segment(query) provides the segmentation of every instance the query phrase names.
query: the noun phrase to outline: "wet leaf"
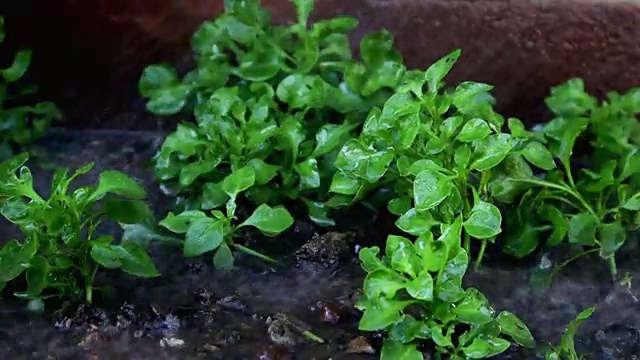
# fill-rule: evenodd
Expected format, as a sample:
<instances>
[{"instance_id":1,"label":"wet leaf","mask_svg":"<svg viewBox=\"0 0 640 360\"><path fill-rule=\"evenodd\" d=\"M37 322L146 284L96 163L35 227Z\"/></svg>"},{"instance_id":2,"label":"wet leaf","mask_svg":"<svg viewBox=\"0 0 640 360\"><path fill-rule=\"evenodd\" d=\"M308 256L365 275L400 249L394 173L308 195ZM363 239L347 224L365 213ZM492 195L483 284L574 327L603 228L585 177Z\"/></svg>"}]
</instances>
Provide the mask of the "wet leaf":
<instances>
[{"instance_id":1,"label":"wet leaf","mask_svg":"<svg viewBox=\"0 0 640 360\"><path fill-rule=\"evenodd\" d=\"M106 170L100 174L98 184L95 190L91 195L89 201L95 201L100 199L109 193L128 197L129 198L139 200L146 196L146 192L139 183L131 178L126 174L122 172L113 170Z\"/></svg>"},{"instance_id":2,"label":"wet leaf","mask_svg":"<svg viewBox=\"0 0 640 360\"><path fill-rule=\"evenodd\" d=\"M457 316L457 320L463 323L471 325L483 325L493 320L494 310L489 305L487 300L477 289L469 288L466 292L466 294L462 301L459 302L454 309L454 312Z\"/></svg>"},{"instance_id":3,"label":"wet leaf","mask_svg":"<svg viewBox=\"0 0 640 360\"><path fill-rule=\"evenodd\" d=\"M544 170L553 170L556 166L553 157L547 148L542 144L538 142L529 142L522 151L524 158L532 164Z\"/></svg>"},{"instance_id":4,"label":"wet leaf","mask_svg":"<svg viewBox=\"0 0 640 360\"><path fill-rule=\"evenodd\" d=\"M255 184L256 177L255 172L251 166L246 166L235 171L226 177L224 179L222 183L222 189L228 196L232 198L236 198L239 193L245 191L251 187Z\"/></svg>"},{"instance_id":5,"label":"wet leaf","mask_svg":"<svg viewBox=\"0 0 640 360\"><path fill-rule=\"evenodd\" d=\"M425 72L425 79L428 85L429 92L435 94L440 89L441 83L444 78L449 72L457 61L461 53L459 49L454 51L432 64Z\"/></svg>"},{"instance_id":6,"label":"wet leaf","mask_svg":"<svg viewBox=\"0 0 640 360\"><path fill-rule=\"evenodd\" d=\"M407 284L406 289L410 296L416 299L426 301L431 301L433 298L434 287L434 283L433 279L430 274L426 271L422 271L418 276Z\"/></svg>"},{"instance_id":7,"label":"wet leaf","mask_svg":"<svg viewBox=\"0 0 640 360\"><path fill-rule=\"evenodd\" d=\"M489 358L504 352L508 349L510 345L509 341L497 337L482 339L484 338L475 337L471 344L462 348L462 350L467 357L473 359L482 359Z\"/></svg>"},{"instance_id":8,"label":"wet leaf","mask_svg":"<svg viewBox=\"0 0 640 360\"><path fill-rule=\"evenodd\" d=\"M512 139L510 135L502 133L491 135L477 142L474 151L474 160L471 165L472 168L479 171L486 171L496 166L503 161L512 149Z\"/></svg>"},{"instance_id":9,"label":"wet leaf","mask_svg":"<svg viewBox=\"0 0 640 360\"><path fill-rule=\"evenodd\" d=\"M273 207L273 208L265 204L262 204L253 212L253 214L237 227L247 226L251 226L255 227L265 234L271 236L277 235L293 225L294 220L285 207L281 206Z\"/></svg>"},{"instance_id":10,"label":"wet leaf","mask_svg":"<svg viewBox=\"0 0 640 360\"><path fill-rule=\"evenodd\" d=\"M421 352L417 348L417 344L405 344L389 340L385 340L382 349L381 348L380 360L423 360L424 358Z\"/></svg>"},{"instance_id":11,"label":"wet leaf","mask_svg":"<svg viewBox=\"0 0 640 360\"><path fill-rule=\"evenodd\" d=\"M400 311L401 311L413 302L409 301L391 300L383 297L381 297L371 301L371 306L366 309L359 323L358 329L362 331L377 331L387 328L401 319Z\"/></svg>"},{"instance_id":12,"label":"wet leaf","mask_svg":"<svg viewBox=\"0 0 640 360\"><path fill-rule=\"evenodd\" d=\"M486 239L494 237L501 233L502 216L499 209L494 205L490 203L482 201L478 201L474 205L468 218L463 225L466 232L473 237L479 239Z\"/></svg>"},{"instance_id":13,"label":"wet leaf","mask_svg":"<svg viewBox=\"0 0 640 360\"><path fill-rule=\"evenodd\" d=\"M466 122L462 128L460 132L456 137L456 140L464 142L470 142L480 140L485 138L491 134L491 130L488 123L481 119L475 118Z\"/></svg>"},{"instance_id":14,"label":"wet leaf","mask_svg":"<svg viewBox=\"0 0 640 360\"><path fill-rule=\"evenodd\" d=\"M520 345L527 348L535 348L536 343L531 333L526 325L513 313L506 311L502 311L497 315L496 320L500 326L503 333L509 336Z\"/></svg>"},{"instance_id":15,"label":"wet leaf","mask_svg":"<svg viewBox=\"0 0 640 360\"><path fill-rule=\"evenodd\" d=\"M432 209L444 201L452 192L453 184L450 179L438 172L430 170L422 170L416 177L414 181L414 195L415 207L417 211L424 211Z\"/></svg>"},{"instance_id":16,"label":"wet leaf","mask_svg":"<svg viewBox=\"0 0 640 360\"><path fill-rule=\"evenodd\" d=\"M368 297L375 298L382 296L389 298L393 298L399 290L404 289L407 285L407 280L402 276L396 273L383 268L379 268L369 273L365 279L363 287L364 291Z\"/></svg>"},{"instance_id":17,"label":"wet leaf","mask_svg":"<svg viewBox=\"0 0 640 360\"><path fill-rule=\"evenodd\" d=\"M434 226L440 223L433 218L430 213L426 212L417 212L415 208L411 208L400 217L395 223L398 228L410 234L418 236L430 230Z\"/></svg>"},{"instance_id":18,"label":"wet leaf","mask_svg":"<svg viewBox=\"0 0 640 360\"><path fill-rule=\"evenodd\" d=\"M195 220L189 227L187 232L183 249L183 253L185 257L195 257L218 248L224 241L224 223L222 220L206 217Z\"/></svg>"}]
</instances>

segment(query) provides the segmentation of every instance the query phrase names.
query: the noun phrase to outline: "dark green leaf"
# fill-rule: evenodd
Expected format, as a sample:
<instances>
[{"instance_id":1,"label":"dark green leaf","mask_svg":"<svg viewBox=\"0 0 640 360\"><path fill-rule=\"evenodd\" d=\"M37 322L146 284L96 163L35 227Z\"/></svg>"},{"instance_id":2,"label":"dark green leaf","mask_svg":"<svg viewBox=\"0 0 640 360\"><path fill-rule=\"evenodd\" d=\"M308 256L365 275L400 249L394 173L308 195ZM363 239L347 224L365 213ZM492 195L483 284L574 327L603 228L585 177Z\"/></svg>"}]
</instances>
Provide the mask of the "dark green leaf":
<instances>
[{"instance_id":1,"label":"dark green leaf","mask_svg":"<svg viewBox=\"0 0 640 360\"><path fill-rule=\"evenodd\" d=\"M106 170L100 174L98 184L95 190L90 197L90 201L95 201L100 199L109 193L128 197L128 198L140 200L146 196L146 192L139 183L131 178L126 174L122 172L113 170Z\"/></svg>"},{"instance_id":2,"label":"dark green leaf","mask_svg":"<svg viewBox=\"0 0 640 360\"><path fill-rule=\"evenodd\" d=\"M22 50L17 53L11 66L1 71L5 81L10 82L14 82L18 80L23 77L27 70L30 64L32 54L30 50Z\"/></svg>"},{"instance_id":3,"label":"dark green leaf","mask_svg":"<svg viewBox=\"0 0 640 360\"><path fill-rule=\"evenodd\" d=\"M47 278L49 275L50 269L50 265L44 257L40 256L35 256L37 257L32 258L28 268L26 272L26 278L28 286L27 293L31 299L37 298L42 292L47 285Z\"/></svg>"},{"instance_id":4,"label":"dark green leaf","mask_svg":"<svg viewBox=\"0 0 640 360\"><path fill-rule=\"evenodd\" d=\"M127 224L133 224L141 222L153 216L153 214L151 210L145 202L138 200L121 199L107 196L102 204L102 210L106 215L109 218L120 223Z\"/></svg>"},{"instance_id":5,"label":"dark green leaf","mask_svg":"<svg viewBox=\"0 0 640 360\"><path fill-rule=\"evenodd\" d=\"M234 260L233 255L229 247L226 243L222 243L218 248L213 258L214 266L218 269L224 270L228 271L232 269L234 264Z\"/></svg>"},{"instance_id":6,"label":"dark green leaf","mask_svg":"<svg viewBox=\"0 0 640 360\"><path fill-rule=\"evenodd\" d=\"M547 138L550 138L549 148L553 154L561 160L565 166L569 165L575 142L578 137L586 128L589 121L585 118L556 118L545 125L543 132Z\"/></svg>"},{"instance_id":7,"label":"dark green leaf","mask_svg":"<svg viewBox=\"0 0 640 360\"><path fill-rule=\"evenodd\" d=\"M159 225L171 231L172 232L181 234L186 233L189 228L191 224L197 220L202 219L207 217L205 213L201 211L193 210L188 210L176 215L171 212L170 211L164 220L160 221Z\"/></svg>"},{"instance_id":8,"label":"dark green leaf","mask_svg":"<svg viewBox=\"0 0 640 360\"><path fill-rule=\"evenodd\" d=\"M38 249L37 241L33 238L29 237L23 245L16 240L12 240L6 243L0 250L0 282L6 283L14 279L27 269L32 259L35 255Z\"/></svg>"},{"instance_id":9,"label":"dark green leaf","mask_svg":"<svg viewBox=\"0 0 640 360\"><path fill-rule=\"evenodd\" d=\"M506 311L501 311L496 318L496 320L501 328L502 332L510 337L521 346L532 349L537 345L531 333L526 325L513 313Z\"/></svg>"},{"instance_id":10,"label":"dark green leaf","mask_svg":"<svg viewBox=\"0 0 640 360\"><path fill-rule=\"evenodd\" d=\"M145 249L132 242L127 242L117 246L120 260L122 263L121 269L127 273L134 276L148 278L161 276Z\"/></svg>"},{"instance_id":11,"label":"dark green leaf","mask_svg":"<svg viewBox=\"0 0 640 360\"><path fill-rule=\"evenodd\" d=\"M224 223L222 220L205 217L195 220L189 227L187 232L183 249L183 253L185 257L195 257L218 248L224 241Z\"/></svg>"},{"instance_id":12,"label":"dark green leaf","mask_svg":"<svg viewBox=\"0 0 640 360\"><path fill-rule=\"evenodd\" d=\"M626 240L626 232L620 219L616 221L598 226L598 237L601 243L601 247L600 256L606 259L615 254L616 251L622 247Z\"/></svg>"},{"instance_id":13,"label":"dark green leaf","mask_svg":"<svg viewBox=\"0 0 640 360\"><path fill-rule=\"evenodd\" d=\"M570 243L588 246L592 246L596 244L595 233L598 219L593 215L589 213L581 213L571 217L569 222L568 237Z\"/></svg>"}]
</instances>

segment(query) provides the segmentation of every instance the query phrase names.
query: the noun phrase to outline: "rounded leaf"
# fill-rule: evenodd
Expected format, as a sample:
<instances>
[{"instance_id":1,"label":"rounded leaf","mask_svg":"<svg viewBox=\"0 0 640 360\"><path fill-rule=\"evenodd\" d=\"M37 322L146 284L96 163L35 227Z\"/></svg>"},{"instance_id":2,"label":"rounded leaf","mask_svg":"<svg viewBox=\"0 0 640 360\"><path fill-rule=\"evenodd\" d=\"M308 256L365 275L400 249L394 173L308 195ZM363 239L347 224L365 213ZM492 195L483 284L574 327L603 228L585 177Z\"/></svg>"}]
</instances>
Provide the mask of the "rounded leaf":
<instances>
[{"instance_id":1,"label":"rounded leaf","mask_svg":"<svg viewBox=\"0 0 640 360\"><path fill-rule=\"evenodd\" d=\"M255 227L265 234L271 236L276 235L284 231L293 224L294 220L285 207L279 206L273 208L266 204L262 204L253 212L251 216L244 221L239 227L246 226L253 226Z\"/></svg>"},{"instance_id":2,"label":"rounded leaf","mask_svg":"<svg viewBox=\"0 0 640 360\"><path fill-rule=\"evenodd\" d=\"M502 216L499 209L494 205L490 203L482 201L478 201L474 206L471 211L469 218L464 223L464 228L467 233L473 237L479 239L488 239L494 237L502 232L501 226L502 222Z\"/></svg>"}]
</instances>

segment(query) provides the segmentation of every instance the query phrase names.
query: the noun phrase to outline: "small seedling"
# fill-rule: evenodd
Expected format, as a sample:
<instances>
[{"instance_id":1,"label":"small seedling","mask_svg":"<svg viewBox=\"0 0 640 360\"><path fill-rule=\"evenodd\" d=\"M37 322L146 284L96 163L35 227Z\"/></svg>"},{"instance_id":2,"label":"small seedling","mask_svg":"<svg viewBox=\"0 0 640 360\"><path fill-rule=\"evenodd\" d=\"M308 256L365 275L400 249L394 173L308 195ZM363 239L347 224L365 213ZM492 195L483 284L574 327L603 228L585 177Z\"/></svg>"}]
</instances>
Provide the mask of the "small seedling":
<instances>
[{"instance_id":1,"label":"small seedling","mask_svg":"<svg viewBox=\"0 0 640 360\"><path fill-rule=\"evenodd\" d=\"M72 191L70 186L77 177L85 174L92 169L94 163L88 163L69 176L67 169L59 169L53 176L50 199L44 199L34 188L31 172L25 164L30 156L24 153L0 164L0 213L9 221L19 226L24 235L23 241L11 240L0 249L0 289L24 273L28 285L26 291L15 293L15 296L29 300L34 307L41 307L45 299L56 297L93 302L94 277L101 266L110 269L121 269L131 275L142 277L160 276L149 255L143 248L132 242L114 243L114 236L97 234L96 229L106 219L129 224L140 222L152 215L151 211L142 200L145 196L145 191L138 183L121 172L108 170L101 173L97 184L93 186L81 186Z\"/></svg>"}]
</instances>

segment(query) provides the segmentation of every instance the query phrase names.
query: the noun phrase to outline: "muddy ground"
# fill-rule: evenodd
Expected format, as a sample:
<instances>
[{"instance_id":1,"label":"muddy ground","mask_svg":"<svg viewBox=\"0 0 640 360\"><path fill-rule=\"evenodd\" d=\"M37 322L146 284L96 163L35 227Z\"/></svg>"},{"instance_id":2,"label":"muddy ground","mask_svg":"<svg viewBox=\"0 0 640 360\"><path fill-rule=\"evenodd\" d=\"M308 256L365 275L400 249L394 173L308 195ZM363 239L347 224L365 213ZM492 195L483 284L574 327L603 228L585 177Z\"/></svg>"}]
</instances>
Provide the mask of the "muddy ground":
<instances>
[{"instance_id":1,"label":"muddy ground","mask_svg":"<svg viewBox=\"0 0 640 360\"><path fill-rule=\"evenodd\" d=\"M49 309L42 315L30 314L8 294L0 303L0 359L302 359L378 359L380 336L356 331L359 313L352 308L365 274L358 265L354 249L357 244L367 244L380 240L383 219L377 219L374 214L360 212L358 217L345 216L342 222L347 224L328 234L326 229L318 229L300 220L289 233L279 239L254 241L251 245L283 261L283 266L275 267L244 256L238 256L235 269L228 273L214 270L209 256L198 259L183 259L180 249L154 245L150 250L162 275L155 279L136 279L116 271L103 273L97 282L113 286L113 298L99 303L100 309L86 308L57 311ZM619 261L620 273L629 272L633 279L631 289L612 282L603 262L596 257L584 259L567 268L556 277L550 288L540 291L529 286L529 278L536 264L535 260L513 264L498 256L488 256L479 272L468 272L466 283L484 292L497 310L508 309L523 319L539 342L557 342L565 327L582 309L595 304L596 312L581 328L576 339L578 348L591 359L635 359L640 352L639 251L634 247L627 250ZM170 208L171 201L162 195L155 184L149 162L165 134L147 132L89 131L75 132L56 130L34 147L37 155L31 165L38 189L46 194L55 165L74 168L95 160L96 166L86 181L95 181L101 169L122 169L141 181L149 190L149 201L160 219ZM499 359L537 359L536 355L513 347ZM18 234L7 223L1 223L0 228L4 241ZM299 335L306 328L324 340L318 343ZM119 233L120 229L115 225L106 230ZM339 261L324 267L328 259Z\"/></svg>"}]
</instances>

